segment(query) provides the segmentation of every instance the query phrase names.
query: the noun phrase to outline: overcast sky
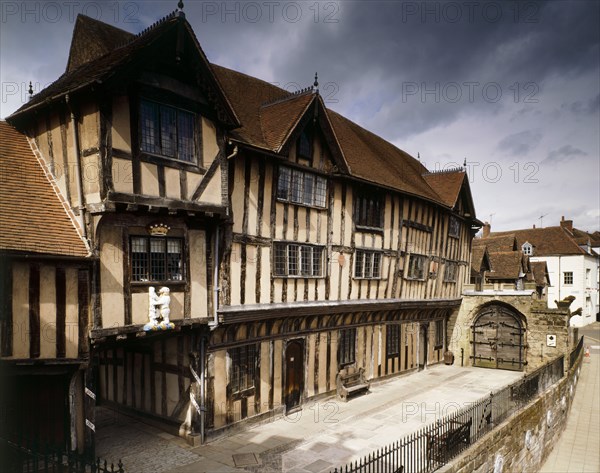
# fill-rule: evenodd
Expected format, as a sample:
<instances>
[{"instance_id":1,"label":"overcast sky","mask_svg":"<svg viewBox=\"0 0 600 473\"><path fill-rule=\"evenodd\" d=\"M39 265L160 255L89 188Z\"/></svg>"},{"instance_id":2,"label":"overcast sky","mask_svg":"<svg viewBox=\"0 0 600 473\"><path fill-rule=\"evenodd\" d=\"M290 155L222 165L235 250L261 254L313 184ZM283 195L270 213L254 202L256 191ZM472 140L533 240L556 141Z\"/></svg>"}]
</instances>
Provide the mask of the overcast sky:
<instances>
[{"instance_id":1,"label":"overcast sky","mask_svg":"<svg viewBox=\"0 0 600 473\"><path fill-rule=\"evenodd\" d=\"M561 217L574 220L575 227L590 231L600 230L600 32L600 2L595 0L501 1L314 1L200 2L187 0L183 9L210 61L277 84L291 91L311 85L318 70L321 95L330 107L420 159L431 170L461 165L466 158L478 219L491 222L494 231L557 225ZM8 116L26 100L27 83L31 80L36 91L56 79L65 70L75 17L81 12L136 34L176 8L176 2L94 1L14 2L0 1L1 118Z\"/></svg>"}]
</instances>

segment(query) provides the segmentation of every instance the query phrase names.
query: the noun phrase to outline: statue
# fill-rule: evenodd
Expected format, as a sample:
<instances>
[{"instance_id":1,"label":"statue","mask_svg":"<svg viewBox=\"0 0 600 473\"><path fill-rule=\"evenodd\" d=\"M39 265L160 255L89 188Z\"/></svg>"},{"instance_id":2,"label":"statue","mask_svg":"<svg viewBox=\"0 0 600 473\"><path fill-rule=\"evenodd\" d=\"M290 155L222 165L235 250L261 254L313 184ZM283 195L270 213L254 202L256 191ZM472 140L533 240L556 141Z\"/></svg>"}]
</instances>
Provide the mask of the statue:
<instances>
[{"instance_id":1,"label":"statue","mask_svg":"<svg viewBox=\"0 0 600 473\"><path fill-rule=\"evenodd\" d=\"M170 290L166 287L162 287L159 291L159 295L157 295L154 287L149 287L149 310L148 317L149 321L143 327L144 331L168 330L174 328L174 324L170 322ZM159 323L159 315L157 312L157 308L160 312L160 317L161 321Z\"/></svg>"}]
</instances>

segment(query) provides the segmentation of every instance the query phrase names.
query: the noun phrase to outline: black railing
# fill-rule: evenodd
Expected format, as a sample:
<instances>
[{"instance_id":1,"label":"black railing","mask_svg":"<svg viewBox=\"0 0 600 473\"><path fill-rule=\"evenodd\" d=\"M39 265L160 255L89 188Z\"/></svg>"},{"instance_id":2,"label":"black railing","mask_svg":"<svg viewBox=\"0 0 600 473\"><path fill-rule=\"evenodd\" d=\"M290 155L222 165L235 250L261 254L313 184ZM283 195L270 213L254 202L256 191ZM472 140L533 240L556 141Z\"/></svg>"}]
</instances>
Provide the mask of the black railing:
<instances>
[{"instance_id":1,"label":"black railing","mask_svg":"<svg viewBox=\"0 0 600 473\"><path fill-rule=\"evenodd\" d=\"M564 357L561 356L509 386L445 417L367 456L339 468L335 468L331 473L425 473L432 472L440 468L462 452L488 432L564 376Z\"/></svg>"},{"instance_id":2,"label":"black railing","mask_svg":"<svg viewBox=\"0 0 600 473\"><path fill-rule=\"evenodd\" d=\"M572 367L579 356L583 349L584 336L581 336L577 345L572 351L570 354L569 361L569 369Z\"/></svg>"},{"instance_id":3,"label":"black railing","mask_svg":"<svg viewBox=\"0 0 600 473\"><path fill-rule=\"evenodd\" d=\"M49 447L33 444L26 447L17 443L0 438L0 461L2 473L23 473L27 472L46 473L125 473L124 466L120 460L116 465L98 458L94 461L75 452L66 452Z\"/></svg>"}]
</instances>

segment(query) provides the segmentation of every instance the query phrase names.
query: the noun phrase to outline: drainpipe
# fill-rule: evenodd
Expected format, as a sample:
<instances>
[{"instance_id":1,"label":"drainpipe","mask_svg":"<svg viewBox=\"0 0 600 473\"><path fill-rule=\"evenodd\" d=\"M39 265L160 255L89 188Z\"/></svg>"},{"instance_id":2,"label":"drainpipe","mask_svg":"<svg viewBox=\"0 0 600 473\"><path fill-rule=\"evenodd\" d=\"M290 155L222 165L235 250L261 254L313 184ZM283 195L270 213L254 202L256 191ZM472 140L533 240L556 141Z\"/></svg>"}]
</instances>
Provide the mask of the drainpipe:
<instances>
[{"instance_id":1,"label":"drainpipe","mask_svg":"<svg viewBox=\"0 0 600 473\"><path fill-rule=\"evenodd\" d=\"M204 444L205 438L205 413L206 409L205 404L205 338L202 334L200 342L200 362L199 364L200 376L200 440L201 444Z\"/></svg>"},{"instance_id":2,"label":"drainpipe","mask_svg":"<svg viewBox=\"0 0 600 473\"><path fill-rule=\"evenodd\" d=\"M79 135L77 129L77 123L75 114L72 108L69 94L67 94L65 100L70 116L75 152L75 162L76 182L78 201L79 218L82 234L87 244L87 233L85 221L85 209L82 182L81 163Z\"/></svg>"}]
</instances>

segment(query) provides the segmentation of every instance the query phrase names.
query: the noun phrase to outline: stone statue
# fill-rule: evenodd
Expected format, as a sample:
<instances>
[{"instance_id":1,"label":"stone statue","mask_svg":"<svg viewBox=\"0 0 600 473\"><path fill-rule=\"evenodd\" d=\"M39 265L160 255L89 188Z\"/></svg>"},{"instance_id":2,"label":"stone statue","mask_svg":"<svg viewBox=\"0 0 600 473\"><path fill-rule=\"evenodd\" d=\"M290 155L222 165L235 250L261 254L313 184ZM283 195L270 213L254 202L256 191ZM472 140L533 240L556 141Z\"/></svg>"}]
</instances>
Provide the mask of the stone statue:
<instances>
[{"instance_id":1,"label":"stone statue","mask_svg":"<svg viewBox=\"0 0 600 473\"><path fill-rule=\"evenodd\" d=\"M149 287L149 300L148 317L149 321L145 324L143 328L145 331L166 330L174 328L174 324L170 322L170 301L171 301L169 288L163 286L159 291L159 295L157 295L154 287ZM157 313L157 309L160 310L160 314ZM159 318L161 319L159 324Z\"/></svg>"}]
</instances>

